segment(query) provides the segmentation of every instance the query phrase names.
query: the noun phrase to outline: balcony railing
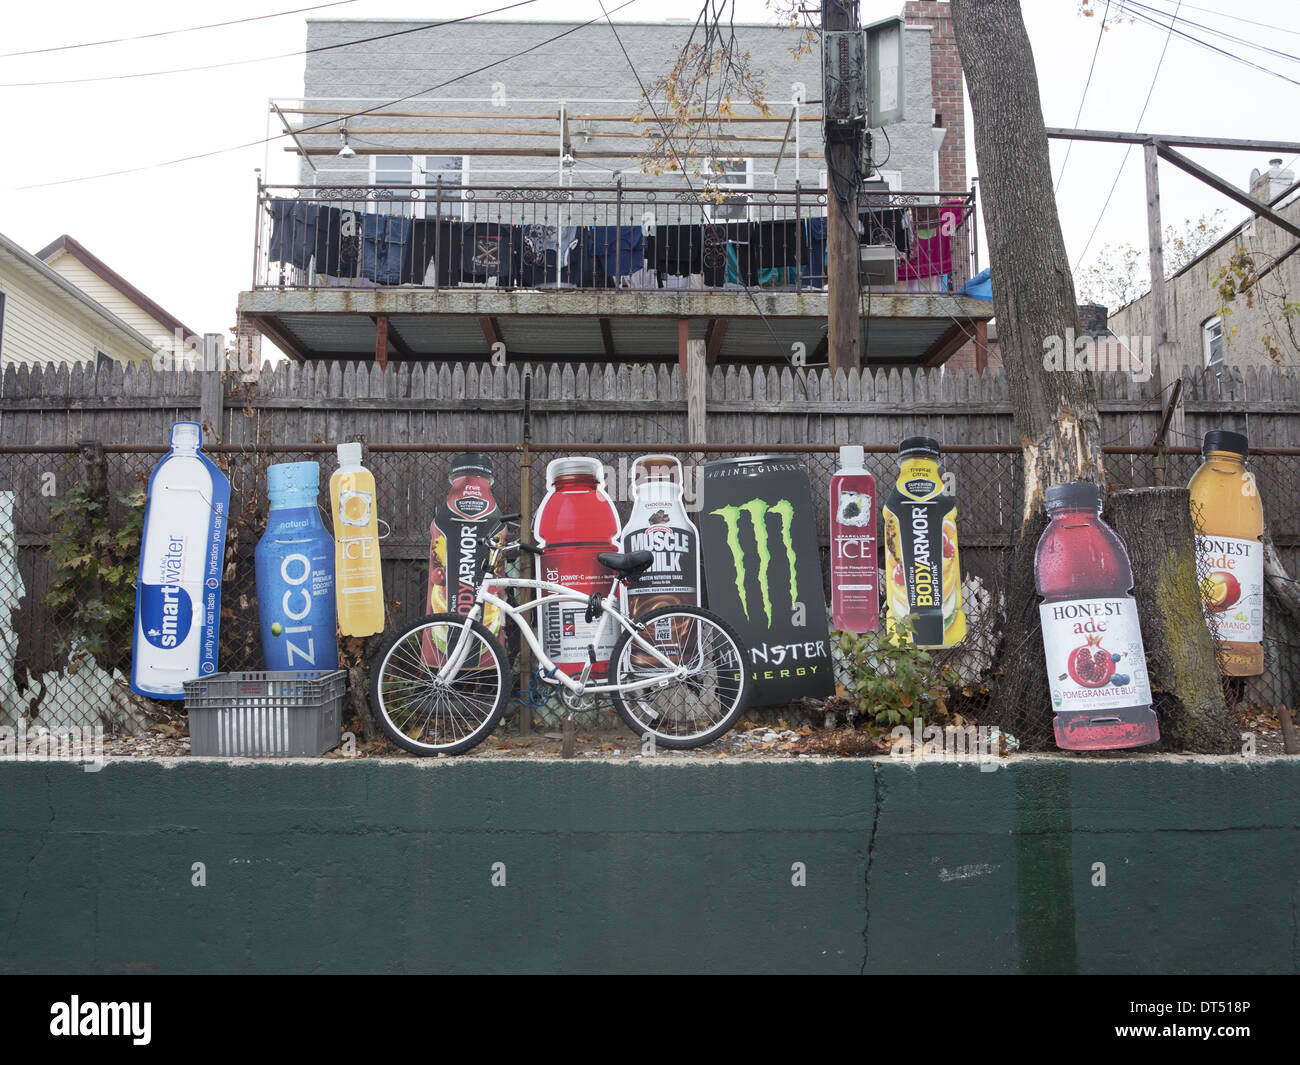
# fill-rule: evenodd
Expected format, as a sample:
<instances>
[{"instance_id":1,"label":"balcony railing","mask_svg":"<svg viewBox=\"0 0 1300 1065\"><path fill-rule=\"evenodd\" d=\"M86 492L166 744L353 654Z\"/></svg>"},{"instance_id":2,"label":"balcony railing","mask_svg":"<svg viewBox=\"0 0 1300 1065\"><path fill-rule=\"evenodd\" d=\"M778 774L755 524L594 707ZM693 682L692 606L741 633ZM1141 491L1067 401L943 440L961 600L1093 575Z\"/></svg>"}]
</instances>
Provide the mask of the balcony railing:
<instances>
[{"instance_id":1,"label":"balcony railing","mask_svg":"<svg viewBox=\"0 0 1300 1065\"><path fill-rule=\"evenodd\" d=\"M541 188L439 185L262 186L258 188L254 288L295 289L396 287L627 290L711 290L814 291L826 289L826 191L819 189L744 191L613 185ZM865 193L859 208L861 243L893 248L897 282L864 286L874 292L955 293L969 278L976 258L973 193Z\"/></svg>"}]
</instances>

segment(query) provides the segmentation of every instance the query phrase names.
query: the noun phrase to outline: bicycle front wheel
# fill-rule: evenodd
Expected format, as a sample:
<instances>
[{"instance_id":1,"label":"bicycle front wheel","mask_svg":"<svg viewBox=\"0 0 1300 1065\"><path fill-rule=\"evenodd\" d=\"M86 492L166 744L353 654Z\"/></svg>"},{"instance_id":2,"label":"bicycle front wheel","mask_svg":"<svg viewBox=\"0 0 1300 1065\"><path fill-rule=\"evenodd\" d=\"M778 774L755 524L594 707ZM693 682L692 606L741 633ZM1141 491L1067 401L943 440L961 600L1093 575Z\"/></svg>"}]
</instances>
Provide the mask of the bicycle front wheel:
<instances>
[{"instance_id":1,"label":"bicycle front wheel","mask_svg":"<svg viewBox=\"0 0 1300 1065\"><path fill-rule=\"evenodd\" d=\"M465 632L463 617L453 614L435 614L424 617L394 637L379 651L371 667L371 708L384 733L399 746L417 755L458 754L475 747L495 729L503 714L512 682L512 673L500 643L485 626L475 620ZM471 642L454 677L446 667L464 638Z\"/></svg>"},{"instance_id":2,"label":"bicycle front wheel","mask_svg":"<svg viewBox=\"0 0 1300 1065\"><path fill-rule=\"evenodd\" d=\"M613 691L612 696L617 712L637 735L652 734L656 743L670 749L689 749L710 743L729 731L747 707L752 691L747 651L735 631L718 616L702 608L690 606L664 606L638 618L635 633L624 631L611 652L611 681L618 686L654 679L653 685L629 691ZM673 665L665 666L641 643L641 639L659 651ZM679 668L686 670L684 677L675 676Z\"/></svg>"}]
</instances>

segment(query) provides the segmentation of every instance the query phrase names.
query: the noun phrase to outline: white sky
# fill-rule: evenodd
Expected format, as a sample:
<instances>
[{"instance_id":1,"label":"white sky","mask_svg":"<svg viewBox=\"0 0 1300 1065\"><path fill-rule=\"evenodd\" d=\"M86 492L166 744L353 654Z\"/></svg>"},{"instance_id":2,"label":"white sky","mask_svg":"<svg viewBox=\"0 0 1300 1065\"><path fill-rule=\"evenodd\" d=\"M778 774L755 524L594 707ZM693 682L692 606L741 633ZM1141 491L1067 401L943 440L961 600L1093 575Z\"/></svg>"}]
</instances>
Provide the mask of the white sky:
<instances>
[{"instance_id":1,"label":"white sky","mask_svg":"<svg viewBox=\"0 0 1300 1065\"><path fill-rule=\"evenodd\" d=\"M267 134L267 98L301 96L304 58L300 55L217 70L68 86L0 87L5 185L0 231L34 252L66 231L197 332L225 331L234 323L235 296L251 282L255 175L269 153L260 146L124 176L22 191L17 187L134 167L258 140ZM40 81L195 66L296 52L304 48L306 17L403 18L433 21L500 4L409 0L356 0L323 10L172 37L0 60L0 83ZM1143 131L1240 138L1300 139L1300 86L1255 71L1173 36L1142 126ZM63 0L59 4L12 3L6 9L0 53L115 38L308 6L313 0L233 0L201 6L151 0ZM1037 62L1046 124L1072 127L1097 37L1099 19L1080 17L1077 0L1025 0L1023 7ZM1136 125L1166 35L1148 24L1124 22L1105 32L1079 126L1131 131ZM1092 230L1124 153L1122 147L1075 144L1057 201L1073 267ZM1180 15L1300 57L1300 5L1294 0L1198 0L1183 6ZM1146 242L1141 149L1134 148L1087 258L1108 242ZM1245 216L1242 208L1164 163L1160 185L1166 223L1223 207L1230 222ZM1252 167L1266 168L1269 152L1189 151L1185 153L1243 187ZM596 0L540 0L506 17L585 20L600 14ZM615 18L695 17L700 0L639 0ZM1300 61L1219 44L1300 82ZM270 149L270 180L293 181L296 168L277 140ZM901 0L863 0L863 22L901 12ZM770 17L762 0L737 0L738 20L763 21ZM1059 173L1065 146L1053 146L1053 173ZM968 114L969 168L975 173L973 133ZM1229 19L1227 15L1285 28L1288 33ZM1143 0L1172 13L1178 0Z\"/></svg>"}]
</instances>

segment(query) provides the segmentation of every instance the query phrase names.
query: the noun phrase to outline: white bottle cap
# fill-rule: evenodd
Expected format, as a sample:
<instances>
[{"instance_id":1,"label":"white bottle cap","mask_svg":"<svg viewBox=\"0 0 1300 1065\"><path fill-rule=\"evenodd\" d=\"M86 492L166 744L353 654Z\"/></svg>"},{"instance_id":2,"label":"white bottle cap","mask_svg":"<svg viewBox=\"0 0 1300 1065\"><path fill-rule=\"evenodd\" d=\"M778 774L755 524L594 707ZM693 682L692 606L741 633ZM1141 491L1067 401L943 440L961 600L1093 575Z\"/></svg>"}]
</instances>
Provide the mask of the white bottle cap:
<instances>
[{"instance_id":1,"label":"white bottle cap","mask_svg":"<svg viewBox=\"0 0 1300 1065\"><path fill-rule=\"evenodd\" d=\"M850 470L859 470L865 467L865 451L863 446L859 445L840 446L839 452L841 469Z\"/></svg>"},{"instance_id":2,"label":"white bottle cap","mask_svg":"<svg viewBox=\"0 0 1300 1065\"><path fill-rule=\"evenodd\" d=\"M360 466L362 458L362 446L359 441L337 444L337 455L340 466Z\"/></svg>"},{"instance_id":3,"label":"white bottle cap","mask_svg":"<svg viewBox=\"0 0 1300 1065\"><path fill-rule=\"evenodd\" d=\"M194 450L201 446L202 432L198 422L174 422L171 434L171 448L176 449Z\"/></svg>"}]
</instances>

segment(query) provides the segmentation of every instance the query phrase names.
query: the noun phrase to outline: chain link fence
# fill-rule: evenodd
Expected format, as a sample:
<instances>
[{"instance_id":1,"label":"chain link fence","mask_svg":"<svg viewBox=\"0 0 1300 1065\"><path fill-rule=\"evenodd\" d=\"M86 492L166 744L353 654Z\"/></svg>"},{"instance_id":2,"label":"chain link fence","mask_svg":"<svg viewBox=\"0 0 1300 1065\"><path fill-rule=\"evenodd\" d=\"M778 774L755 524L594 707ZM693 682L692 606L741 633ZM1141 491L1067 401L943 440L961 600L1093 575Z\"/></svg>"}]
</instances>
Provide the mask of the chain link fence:
<instances>
[{"instance_id":1,"label":"chain link fence","mask_svg":"<svg viewBox=\"0 0 1300 1065\"><path fill-rule=\"evenodd\" d=\"M143 703L128 691L141 518L147 477L165 452L164 447L83 445L79 448L16 446L0 450L0 722L52 730L98 725L127 731L140 724ZM940 463L950 493L956 497L967 636L960 645L907 659L933 683L915 697L899 695L898 717L910 726L912 714L940 724L999 724L1007 712L995 699L1008 562L1019 511L1022 469L1019 450L1011 445L952 445ZM544 495L547 462L578 453L604 462L608 489L624 519L631 508L630 465L645 446L494 443L371 445L364 460L377 482L388 634L426 613L430 524L448 490L450 461L462 451L487 452L495 465L494 494L503 511L530 515ZM219 669L234 671L263 669L253 554L267 520L266 470L273 463L316 461L322 466L322 521L330 528L327 482L336 462L331 445L304 444L252 449L211 448L209 454L231 479L231 510L222 594ZM839 463L834 446L747 445L653 447L656 453L676 454L684 464L687 509L697 523L704 462L760 454L796 455L811 479L827 603L830 597L827 552L829 482ZM1271 587L1266 593L1264 674L1224 682L1229 703L1266 711L1295 706L1300 685L1300 632ZM1300 453L1295 449L1259 449L1251 458L1272 539L1289 574L1300 572ZM1185 485L1201 461L1195 449L1110 448L1105 457L1111 490L1158 484ZM898 461L892 449L869 449L866 463L883 498L897 475ZM1035 712L1042 728L1018 737L1023 747L1050 747L1053 727L1045 682ZM382 637L341 641L342 664L364 663ZM855 716L849 663L839 654L840 696L829 709ZM556 701L523 710L544 727L556 724L564 713ZM528 671L515 633L506 640L526 700ZM826 707L787 708L820 725ZM887 672L901 667L882 644L877 668ZM866 710L878 724L891 722L873 706Z\"/></svg>"}]
</instances>

